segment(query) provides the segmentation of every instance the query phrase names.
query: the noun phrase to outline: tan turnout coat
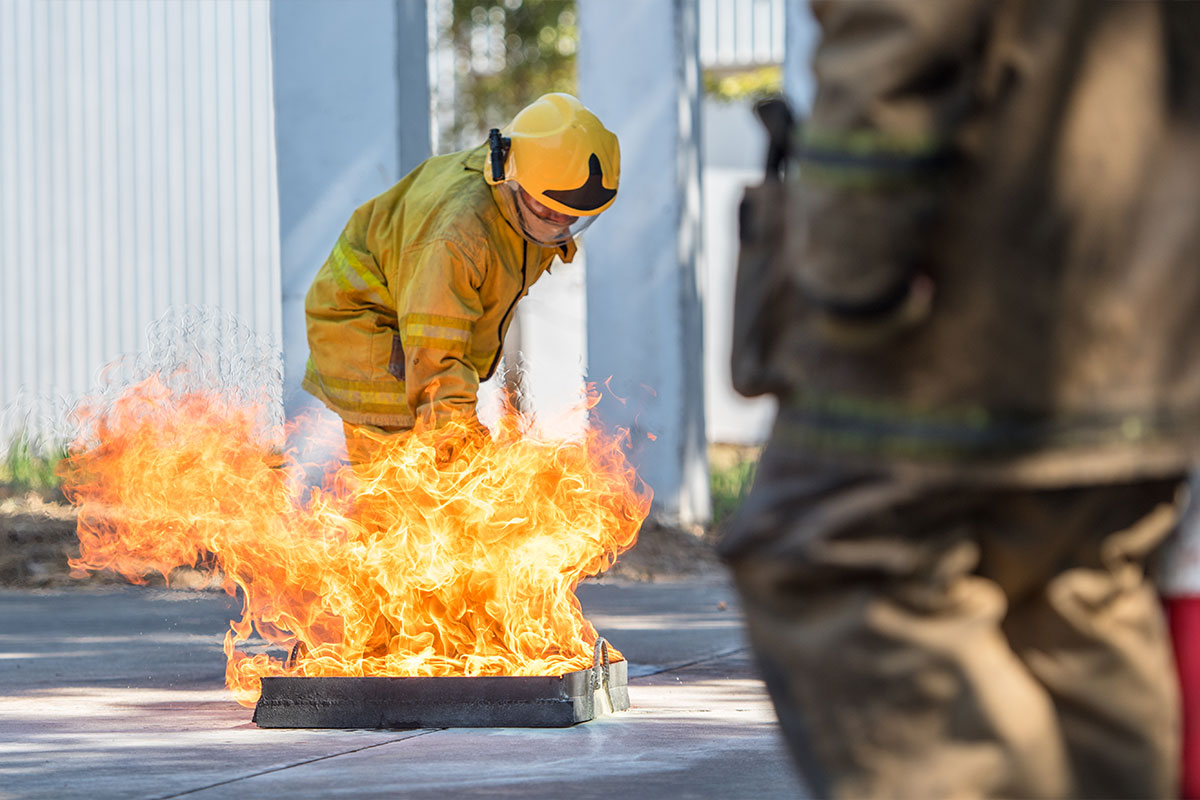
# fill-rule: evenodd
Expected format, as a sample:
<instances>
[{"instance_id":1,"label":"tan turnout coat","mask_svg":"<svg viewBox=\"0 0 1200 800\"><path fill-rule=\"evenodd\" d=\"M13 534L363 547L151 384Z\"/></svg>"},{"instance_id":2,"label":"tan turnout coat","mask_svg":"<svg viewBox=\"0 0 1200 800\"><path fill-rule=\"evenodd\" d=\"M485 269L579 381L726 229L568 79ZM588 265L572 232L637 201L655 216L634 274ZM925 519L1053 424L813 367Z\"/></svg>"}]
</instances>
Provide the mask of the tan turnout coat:
<instances>
[{"instance_id":1,"label":"tan turnout coat","mask_svg":"<svg viewBox=\"0 0 1200 800\"><path fill-rule=\"evenodd\" d=\"M527 242L505 219L483 174L487 146L427 160L389 190L357 209L316 277L305 299L310 354L303 386L349 423L393 430L412 428L417 420L436 427L457 414L473 415L479 382L494 374L516 303L549 267L556 255L569 262L576 252L573 242L551 249Z\"/></svg>"},{"instance_id":2,"label":"tan turnout coat","mask_svg":"<svg viewBox=\"0 0 1200 800\"><path fill-rule=\"evenodd\" d=\"M1195 456L1200 427L1200 55L1200 4L1079 0L863 0L812 4L824 36L813 60L820 87L786 180L750 189L744 207L733 370L738 388L749 395L772 391L783 398L775 439L828 461L872 467L882 462L948 474L1054 484L1171 474L1183 471ZM915 274L933 284L932 300L916 317L896 322Z\"/></svg>"}]
</instances>

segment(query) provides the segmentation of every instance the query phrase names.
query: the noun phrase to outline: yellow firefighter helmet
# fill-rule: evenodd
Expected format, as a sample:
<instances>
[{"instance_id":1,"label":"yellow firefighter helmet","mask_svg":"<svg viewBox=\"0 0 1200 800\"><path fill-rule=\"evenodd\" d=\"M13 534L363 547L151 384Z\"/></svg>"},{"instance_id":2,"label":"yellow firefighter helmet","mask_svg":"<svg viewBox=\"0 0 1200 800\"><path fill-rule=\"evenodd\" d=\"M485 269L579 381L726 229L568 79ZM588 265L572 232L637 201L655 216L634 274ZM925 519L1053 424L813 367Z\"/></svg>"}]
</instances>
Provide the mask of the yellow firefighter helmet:
<instances>
[{"instance_id":1,"label":"yellow firefighter helmet","mask_svg":"<svg viewBox=\"0 0 1200 800\"><path fill-rule=\"evenodd\" d=\"M617 193L620 160L618 139L578 99L566 93L551 93L542 96L517 114L508 126L491 134L492 162L485 172L488 182L495 186L507 185L519 202L520 194L512 188L513 183L544 209L574 218L584 218L559 237L549 236L555 242L577 233L593 218L611 205Z\"/></svg>"}]
</instances>

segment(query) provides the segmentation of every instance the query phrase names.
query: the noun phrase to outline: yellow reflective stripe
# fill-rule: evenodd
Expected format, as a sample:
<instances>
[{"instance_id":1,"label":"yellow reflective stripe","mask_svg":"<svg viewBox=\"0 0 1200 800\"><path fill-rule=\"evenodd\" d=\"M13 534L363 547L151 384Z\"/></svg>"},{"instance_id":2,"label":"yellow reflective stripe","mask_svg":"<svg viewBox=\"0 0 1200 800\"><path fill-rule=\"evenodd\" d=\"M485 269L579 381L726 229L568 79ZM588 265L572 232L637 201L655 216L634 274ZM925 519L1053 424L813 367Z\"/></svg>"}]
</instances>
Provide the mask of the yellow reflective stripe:
<instances>
[{"instance_id":1,"label":"yellow reflective stripe","mask_svg":"<svg viewBox=\"0 0 1200 800\"><path fill-rule=\"evenodd\" d=\"M323 386L338 389L379 394L404 394L404 383L390 376L378 381L364 381L335 378L322 375L316 368L310 355L306 365L305 379L319 381Z\"/></svg>"},{"instance_id":2,"label":"yellow reflective stripe","mask_svg":"<svg viewBox=\"0 0 1200 800\"><path fill-rule=\"evenodd\" d=\"M309 359L302 387L317 396L322 397L342 409L368 413L409 414L405 383L391 378L380 381L358 381L322 376Z\"/></svg>"},{"instance_id":3,"label":"yellow reflective stripe","mask_svg":"<svg viewBox=\"0 0 1200 800\"><path fill-rule=\"evenodd\" d=\"M465 352L466 339L462 340L420 336L410 336L405 337L404 344L405 348L413 348L422 347L443 349L455 352Z\"/></svg>"},{"instance_id":4,"label":"yellow reflective stripe","mask_svg":"<svg viewBox=\"0 0 1200 800\"><path fill-rule=\"evenodd\" d=\"M455 328L460 330L469 331L473 328L473 324L470 320L463 318L442 315L421 313L411 313L405 316L406 323L413 323L433 325L444 327Z\"/></svg>"},{"instance_id":5,"label":"yellow reflective stripe","mask_svg":"<svg viewBox=\"0 0 1200 800\"><path fill-rule=\"evenodd\" d=\"M380 394L404 394L403 382L390 377L387 379L376 382L370 381L357 381L327 377L313 370L313 374L321 381L322 385L339 390L375 393Z\"/></svg>"},{"instance_id":6,"label":"yellow reflective stripe","mask_svg":"<svg viewBox=\"0 0 1200 800\"><path fill-rule=\"evenodd\" d=\"M365 265L351 246L343 232L334 248L334 255L339 257L354 270L355 274L367 285L381 293L386 294L388 290L377 277L374 272Z\"/></svg>"},{"instance_id":7,"label":"yellow reflective stripe","mask_svg":"<svg viewBox=\"0 0 1200 800\"><path fill-rule=\"evenodd\" d=\"M404 316L404 347L433 347L461 352L465 350L469 342L473 323L467 319L441 315L421 313L413 313Z\"/></svg>"},{"instance_id":8,"label":"yellow reflective stripe","mask_svg":"<svg viewBox=\"0 0 1200 800\"><path fill-rule=\"evenodd\" d=\"M388 306L392 305L389 292L373 271L364 264L352 247L343 233L339 238L330 256L329 263L340 285L345 289L354 289L371 292L380 304Z\"/></svg>"},{"instance_id":9,"label":"yellow reflective stripe","mask_svg":"<svg viewBox=\"0 0 1200 800\"><path fill-rule=\"evenodd\" d=\"M855 189L870 190L892 188L912 183L914 175L910 173L900 173L859 169L850 170L836 167L827 167L806 163L802 168L802 181L812 187L835 189Z\"/></svg>"},{"instance_id":10,"label":"yellow reflective stripe","mask_svg":"<svg viewBox=\"0 0 1200 800\"><path fill-rule=\"evenodd\" d=\"M806 130L798 157L802 181L810 184L849 188L875 188L924 180L933 171L947 165L950 151L947 142L927 135L901 136L870 130L836 131Z\"/></svg>"},{"instance_id":11,"label":"yellow reflective stripe","mask_svg":"<svg viewBox=\"0 0 1200 800\"><path fill-rule=\"evenodd\" d=\"M985 407L973 405L934 409L918 408L904 402L846 394L820 394L808 392L798 392L782 403L782 407L799 411L827 413L891 423L915 421L923 424L952 425L969 429L982 430L996 422L995 415Z\"/></svg>"},{"instance_id":12,"label":"yellow reflective stripe","mask_svg":"<svg viewBox=\"0 0 1200 800\"><path fill-rule=\"evenodd\" d=\"M340 289L344 292L352 293L365 287L357 287L350 281L346 271L338 260L332 254L327 262L331 272Z\"/></svg>"},{"instance_id":13,"label":"yellow reflective stripe","mask_svg":"<svg viewBox=\"0 0 1200 800\"><path fill-rule=\"evenodd\" d=\"M341 409L365 411L369 409L389 413L408 413L408 405L406 399L398 396L351 392L343 392L335 390L316 393L328 400Z\"/></svg>"},{"instance_id":14,"label":"yellow reflective stripe","mask_svg":"<svg viewBox=\"0 0 1200 800\"><path fill-rule=\"evenodd\" d=\"M946 142L929 135L900 136L872 130L839 131L806 129L803 135L803 148L838 151L849 154L860 156L894 155L917 156L940 151L946 146Z\"/></svg>"},{"instance_id":15,"label":"yellow reflective stripe","mask_svg":"<svg viewBox=\"0 0 1200 800\"><path fill-rule=\"evenodd\" d=\"M468 342L470 336L469 332L441 326L410 324L406 326L407 340L426 339L439 339L464 343Z\"/></svg>"},{"instance_id":16,"label":"yellow reflective stripe","mask_svg":"<svg viewBox=\"0 0 1200 800\"><path fill-rule=\"evenodd\" d=\"M349 407L348 410L359 412L366 414L388 414L411 419L411 413L408 408L407 403L401 404L386 404L364 403L356 403Z\"/></svg>"},{"instance_id":17,"label":"yellow reflective stripe","mask_svg":"<svg viewBox=\"0 0 1200 800\"><path fill-rule=\"evenodd\" d=\"M326 402L340 412L354 412L387 414L403 417L412 416L406 400L398 398L390 402L380 402L376 396L370 396L359 393L344 393L336 391L324 391L321 386L306 379L303 384L303 388Z\"/></svg>"}]
</instances>

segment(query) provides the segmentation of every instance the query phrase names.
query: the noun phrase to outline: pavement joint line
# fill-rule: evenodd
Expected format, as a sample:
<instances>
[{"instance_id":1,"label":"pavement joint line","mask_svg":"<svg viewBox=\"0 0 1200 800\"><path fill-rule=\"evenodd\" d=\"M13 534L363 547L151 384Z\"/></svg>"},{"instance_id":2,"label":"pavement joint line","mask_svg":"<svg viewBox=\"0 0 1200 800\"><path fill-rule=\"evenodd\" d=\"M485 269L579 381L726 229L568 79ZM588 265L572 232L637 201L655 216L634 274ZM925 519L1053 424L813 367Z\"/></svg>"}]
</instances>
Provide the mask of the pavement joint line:
<instances>
[{"instance_id":1,"label":"pavement joint line","mask_svg":"<svg viewBox=\"0 0 1200 800\"><path fill-rule=\"evenodd\" d=\"M307 765L384 746L417 738L444 730L444 728L431 728L409 735L348 750L271 768L252 773L231 778L211 784L186 790L179 792L154 798L154 800L169 800L245 780L293 768Z\"/></svg>"},{"instance_id":2,"label":"pavement joint line","mask_svg":"<svg viewBox=\"0 0 1200 800\"><path fill-rule=\"evenodd\" d=\"M405 736L342 752L327 755L232 778L212 784L160 797L154 800L169 800L248 779L367 750L395 743L403 742L446 730L446 728L431 728L409 736ZM628 679L631 683L635 680L662 674L718 660L750 650L749 645L740 645L735 647L728 648L694 659L662 666L653 671Z\"/></svg>"},{"instance_id":3,"label":"pavement joint line","mask_svg":"<svg viewBox=\"0 0 1200 800\"><path fill-rule=\"evenodd\" d=\"M213 783L158 797L153 800L170 800L250 779L335 758L410 740L446 730L446 728L431 728L407 735L364 746L253 772ZM696 658L657 667L652 671L628 678L630 683L640 679L671 672L706 663L720 660L750 650L749 645L739 645Z\"/></svg>"},{"instance_id":4,"label":"pavement joint line","mask_svg":"<svg viewBox=\"0 0 1200 800\"><path fill-rule=\"evenodd\" d=\"M631 683L637 680L713 661L719 660L726 657L751 650L749 645L741 645L729 648L691 660L660 666L649 672L640 673L635 676L630 676L627 680Z\"/></svg>"}]
</instances>

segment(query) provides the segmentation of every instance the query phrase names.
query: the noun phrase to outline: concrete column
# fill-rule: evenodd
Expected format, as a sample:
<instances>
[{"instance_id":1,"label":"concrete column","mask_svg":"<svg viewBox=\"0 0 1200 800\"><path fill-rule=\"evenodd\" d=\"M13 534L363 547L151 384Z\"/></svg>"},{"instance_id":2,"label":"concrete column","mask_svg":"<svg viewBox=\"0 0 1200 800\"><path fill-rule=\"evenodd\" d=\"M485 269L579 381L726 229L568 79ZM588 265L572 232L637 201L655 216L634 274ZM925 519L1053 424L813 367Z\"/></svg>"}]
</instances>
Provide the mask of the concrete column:
<instances>
[{"instance_id":1,"label":"concrete column","mask_svg":"<svg viewBox=\"0 0 1200 800\"><path fill-rule=\"evenodd\" d=\"M428 33L424 0L288 0L271 4L271 16L281 251L285 410L290 414L315 403L299 387L308 353L303 304L308 287L356 207L390 187L430 153L430 117L427 61Z\"/></svg>"},{"instance_id":2,"label":"concrete column","mask_svg":"<svg viewBox=\"0 0 1200 800\"><path fill-rule=\"evenodd\" d=\"M809 0L785 0L785 50L783 70L784 91L794 111L806 117L815 96L815 80L811 66L812 59L819 37L819 30L810 10Z\"/></svg>"},{"instance_id":3,"label":"concrete column","mask_svg":"<svg viewBox=\"0 0 1200 800\"><path fill-rule=\"evenodd\" d=\"M401 178L432 154L431 85L429 65L430 22L426 0L396 0L396 69L398 96L397 118L399 173Z\"/></svg>"},{"instance_id":4,"label":"concrete column","mask_svg":"<svg viewBox=\"0 0 1200 800\"><path fill-rule=\"evenodd\" d=\"M698 46L698 12L696 0L577 0L580 36L578 62L580 98L621 138L622 170L619 198L586 234L588 367L590 380L601 383L611 376L610 389L596 410L604 425L629 429L631 436L631 457L641 477L655 490L655 513L665 520L687 524L705 521L710 516L704 411L702 287L700 277L700 76Z\"/></svg>"}]
</instances>

